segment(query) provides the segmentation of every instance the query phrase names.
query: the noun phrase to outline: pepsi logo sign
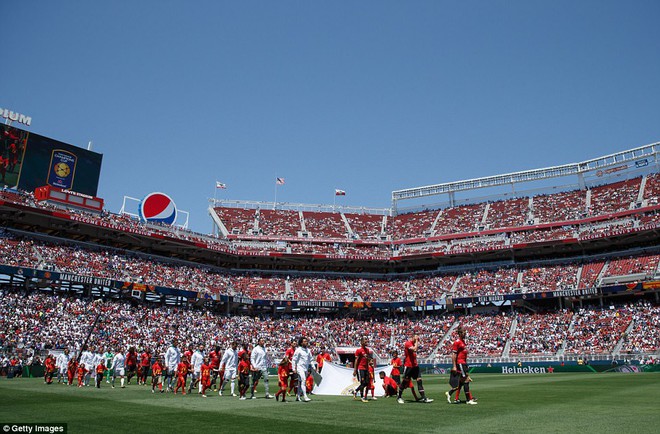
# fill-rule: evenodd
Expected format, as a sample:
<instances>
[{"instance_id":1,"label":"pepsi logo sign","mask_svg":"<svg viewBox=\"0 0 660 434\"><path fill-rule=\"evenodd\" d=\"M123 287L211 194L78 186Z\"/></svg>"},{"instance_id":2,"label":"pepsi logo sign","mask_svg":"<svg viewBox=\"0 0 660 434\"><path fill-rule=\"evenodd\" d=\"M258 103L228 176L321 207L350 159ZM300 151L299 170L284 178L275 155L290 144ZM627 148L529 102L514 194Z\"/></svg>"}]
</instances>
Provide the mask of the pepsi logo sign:
<instances>
[{"instance_id":1,"label":"pepsi logo sign","mask_svg":"<svg viewBox=\"0 0 660 434\"><path fill-rule=\"evenodd\" d=\"M162 223L171 225L175 222L177 215L177 209L173 200L166 194L158 192L148 194L140 203L139 208L140 217L143 221L155 223Z\"/></svg>"}]
</instances>

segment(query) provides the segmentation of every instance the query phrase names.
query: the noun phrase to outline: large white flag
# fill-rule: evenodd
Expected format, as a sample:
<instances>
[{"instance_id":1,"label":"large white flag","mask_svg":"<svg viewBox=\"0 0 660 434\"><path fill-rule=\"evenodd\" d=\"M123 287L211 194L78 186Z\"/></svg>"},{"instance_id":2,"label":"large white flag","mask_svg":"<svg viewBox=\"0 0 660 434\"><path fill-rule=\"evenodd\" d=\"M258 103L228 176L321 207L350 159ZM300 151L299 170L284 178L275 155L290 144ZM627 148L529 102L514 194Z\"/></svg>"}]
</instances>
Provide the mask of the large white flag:
<instances>
[{"instance_id":1,"label":"large white flag","mask_svg":"<svg viewBox=\"0 0 660 434\"><path fill-rule=\"evenodd\" d=\"M324 362L321 374L322 379L318 385L313 390L314 394L319 395L351 395L350 390L359 387L359 382L353 376L353 369L344 367L340 365L329 362ZM383 371L389 377L393 366L376 367L375 371L375 396L381 396L385 394L382 386L382 382L379 376L379 372Z\"/></svg>"}]
</instances>

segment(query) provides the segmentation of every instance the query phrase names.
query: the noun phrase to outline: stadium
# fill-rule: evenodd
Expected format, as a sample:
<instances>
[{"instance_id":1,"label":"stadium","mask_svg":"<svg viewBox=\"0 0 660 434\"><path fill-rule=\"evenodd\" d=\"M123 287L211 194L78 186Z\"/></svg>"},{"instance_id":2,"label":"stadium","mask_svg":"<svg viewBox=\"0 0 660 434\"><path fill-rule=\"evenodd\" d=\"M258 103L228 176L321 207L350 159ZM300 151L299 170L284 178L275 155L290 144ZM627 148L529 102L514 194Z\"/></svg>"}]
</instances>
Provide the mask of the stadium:
<instances>
[{"instance_id":1,"label":"stadium","mask_svg":"<svg viewBox=\"0 0 660 434\"><path fill-rule=\"evenodd\" d=\"M157 204L166 211L149 210L149 196L140 203L141 214L111 213L94 194L97 186L88 183L83 193L53 186L48 178L32 191L5 187L0 196L3 343L5 375L15 363L25 375L42 376L45 368L32 365L35 359L61 354L65 348L79 355L84 344L100 348L148 348L153 356L164 355L172 340L180 340L184 349L229 347L239 329L241 341L253 346L259 337L267 338L274 362L282 359L292 337L313 336L312 350L341 365L352 363L361 338L366 337L378 367L390 364L391 353L413 334L420 336L419 363L427 374L443 374L451 370L451 345L458 326L469 330L471 373L544 374L551 372L653 371L658 368L660 265L658 238L660 187L658 147L656 143L577 163L391 192L392 208L384 209L246 201L209 200L208 213L215 226L215 235L200 234L173 224L171 203ZM31 144L28 132L4 125L5 142ZM437 204L401 207L403 200L421 200ZM39 147L53 139L38 138Z\"/></svg>"},{"instance_id":2,"label":"stadium","mask_svg":"<svg viewBox=\"0 0 660 434\"><path fill-rule=\"evenodd\" d=\"M95 433L275 432L364 433L656 432L660 422L660 166L657 1L453 2L439 0L342 2L121 1L10 2L0 8L0 33L7 42L0 84L0 425L2 432Z\"/></svg>"}]
</instances>

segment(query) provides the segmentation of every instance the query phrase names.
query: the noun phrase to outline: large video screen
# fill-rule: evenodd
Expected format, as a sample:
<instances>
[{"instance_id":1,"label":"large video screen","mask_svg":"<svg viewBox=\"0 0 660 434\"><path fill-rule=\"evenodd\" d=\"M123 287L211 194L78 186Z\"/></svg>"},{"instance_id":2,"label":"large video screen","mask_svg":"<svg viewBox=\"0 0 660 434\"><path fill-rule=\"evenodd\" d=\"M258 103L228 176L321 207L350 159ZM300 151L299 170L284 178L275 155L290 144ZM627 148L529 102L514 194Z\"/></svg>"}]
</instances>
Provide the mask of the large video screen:
<instances>
[{"instance_id":1,"label":"large video screen","mask_svg":"<svg viewBox=\"0 0 660 434\"><path fill-rule=\"evenodd\" d=\"M98 185L102 160L102 154L90 151L49 138L6 125L2 125L0 141L0 185L31 191L38 187L49 185L93 196L97 196Z\"/></svg>"}]
</instances>

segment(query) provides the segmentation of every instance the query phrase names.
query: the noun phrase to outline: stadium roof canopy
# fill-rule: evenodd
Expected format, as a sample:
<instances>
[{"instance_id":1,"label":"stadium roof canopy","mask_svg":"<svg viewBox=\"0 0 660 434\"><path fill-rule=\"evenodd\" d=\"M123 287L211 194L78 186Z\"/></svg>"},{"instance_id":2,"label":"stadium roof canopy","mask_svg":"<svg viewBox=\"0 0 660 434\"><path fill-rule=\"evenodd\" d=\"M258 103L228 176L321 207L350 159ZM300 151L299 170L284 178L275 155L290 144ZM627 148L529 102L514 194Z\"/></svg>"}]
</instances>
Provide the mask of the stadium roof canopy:
<instances>
[{"instance_id":1,"label":"stadium roof canopy","mask_svg":"<svg viewBox=\"0 0 660 434\"><path fill-rule=\"evenodd\" d=\"M580 188L585 188L584 175L590 172L595 172L598 177L619 171L645 167L654 164L658 164L658 153L660 149L660 142L627 150L581 162L491 176L398 190L392 192L392 207L396 211L398 201L416 199L444 194L449 194L451 204L453 200L453 194L457 192L509 185L526 182L543 180L573 175L577 175Z\"/></svg>"}]
</instances>

